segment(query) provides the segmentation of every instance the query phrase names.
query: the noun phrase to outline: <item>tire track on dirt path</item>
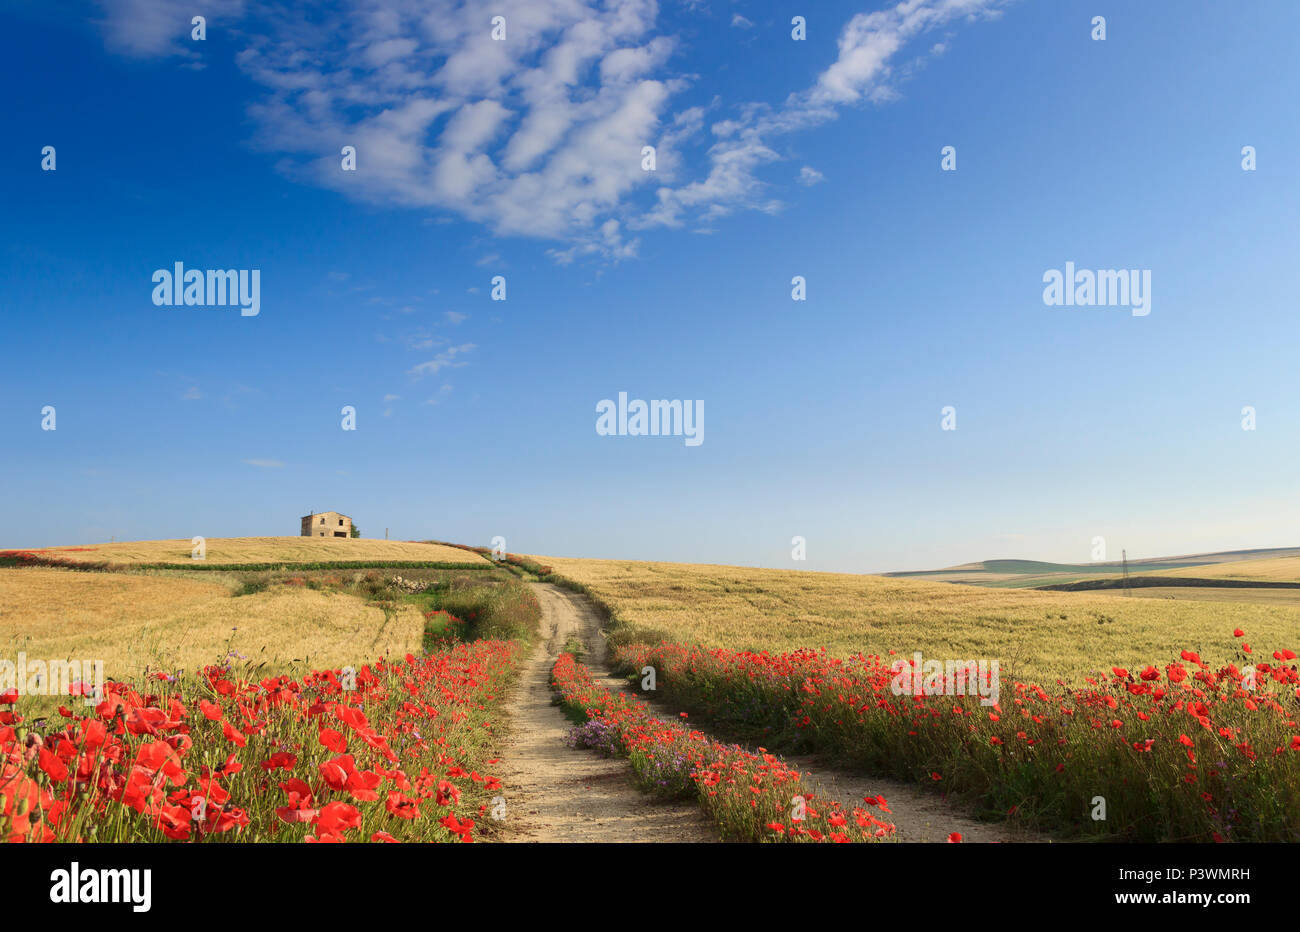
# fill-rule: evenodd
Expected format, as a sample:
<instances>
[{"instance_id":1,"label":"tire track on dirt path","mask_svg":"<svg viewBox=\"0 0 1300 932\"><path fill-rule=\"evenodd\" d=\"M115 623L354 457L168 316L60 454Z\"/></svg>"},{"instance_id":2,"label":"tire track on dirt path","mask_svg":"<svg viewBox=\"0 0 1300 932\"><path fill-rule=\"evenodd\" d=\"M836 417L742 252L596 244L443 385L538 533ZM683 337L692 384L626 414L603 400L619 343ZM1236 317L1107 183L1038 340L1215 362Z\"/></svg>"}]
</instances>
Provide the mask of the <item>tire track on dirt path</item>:
<instances>
[{"instance_id":1,"label":"tire track on dirt path","mask_svg":"<svg viewBox=\"0 0 1300 932\"><path fill-rule=\"evenodd\" d=\"M1043 842L1050 839L1001 823L978 821L962 808L937 794L893 778L866 775L837 767L813 756L781 756L791 765L799 768L811 786L848 809L862 805L864 797L884 795L892 813L884 818L895 823L899 841L918 843L945 843L951 832L961 833L964 843ZM588 647L587 664L594 678L603 686L645 699L628 681L612 674L599 614L585 596L547 584L533 584L548 618L567 618L566 624L571 632L578 634ZM735 743L719 737L693 720L691 727L724 743ZM663 719L675 715L661 702L652 702Z\"/></svg>"},{"instance_id":2,"label":"tire track on dirt path","mask_svg":"<svg viewBox=\"0 0 1300 932\"><path fill-rule=\"evenodd\" d=\"M563 740L572 724L551 700L550 670L570 635L604 651L598 621L592 612L593 629L559 588L536 583L532 587L542 606L541 634L507 703L510 729L498 769L508 807L504 842L716 842L717 832L695 803L663 803L639 791L632 783L625 760L600 758L595 752L568 748Z\"/></svg>"}]
</instances>

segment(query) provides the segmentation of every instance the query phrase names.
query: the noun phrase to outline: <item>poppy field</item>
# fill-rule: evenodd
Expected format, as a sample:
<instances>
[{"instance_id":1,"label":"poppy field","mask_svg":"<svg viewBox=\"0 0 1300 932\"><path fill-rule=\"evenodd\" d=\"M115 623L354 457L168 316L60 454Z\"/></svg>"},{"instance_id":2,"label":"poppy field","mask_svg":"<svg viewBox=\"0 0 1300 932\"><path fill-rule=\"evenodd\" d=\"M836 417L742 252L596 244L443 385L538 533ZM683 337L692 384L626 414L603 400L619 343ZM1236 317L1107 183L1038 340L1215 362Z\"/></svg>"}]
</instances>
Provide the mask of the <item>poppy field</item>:
<instances>
[{"instance_id":1,"label":"poppy field","mask_svg":"<svg viewBox=\"0 0 1300 932\"><path fill-rule=\"evenodd\" d=\"M586 723L574 730L574 744L627 758L637 784L646 792L671 798L696 798L726 840L755 842L774 841L843 843L880 840L893 835L894 826L875 814L888 815L888 801L880 797L846 812L834 801L821 799L803 781L798 771L761 747L755 752L716 741L683 722L656 718L645 702L596 684L589 669L566 652L555 662L551 675L562 705Z\"/></svg>"},{"instance_id":2,"label":"poppy field","mask_svg":"<svg viewBox=\"0 0 1300 932\"><path fill-rule=\"evenodd\" d=\"M1300 684L1296 654L1264 626L1271 649L1257 650L1243 628L1228 628L1169 655L1069 676L1032 676L1008 663L997 700L955 694L944 677L937 694L899 694L894 680L911 652L837 650L831 647L766 650L645 636L649 601L636 602L637 624L611 608L604 590L555 575L551 565L508 554L482 573L255 569L230 577L33 567L6 569L8 584L42 596L23 609L76 604L133 614L123 595L165 590L255 616L274 600L313 598L375 617L363 631L376 659L355 668L342 662L353 636L317 622L316 651L338 639L329 661L297 668L239 654L227 640L187 669L154 664L126 676L113 673L93 699L84 685L60 699L0 692L0 836L11 842L465 842L509 837L507 790L499 775L510 691L524 669L538 670L573 723L568 743L625 761L632 786L654 798L698 804L724 841L845 843L892 841L904 833L881 795L835 801L780 755L812 753L850 773L895 778L928 787L976 817L1064 840L1242 842L1300 840ZM609 689L568 647L539 661L530 653L543 612L530 579L587 589L607 611L608 665L639 680L648 667L656 674L645 691ZM394 650L371 631L402 637L408 646Z\"/></svg>"},{"instance_id":3,"label":"poppy field","mask_svg":"<svg viewBox=\"0 0 1300 932\"><path fill-rule=\"evenodd\" d=\"M617 659L628 672L655 669L657 694L730 735L784 749L814 751L863 771L892 774L971 801L987 819L1008 819L1064 837L1083 836L1112 841L1300 841L1300 679L1294 650L1279 649L1259 659L1239 628L1232 634L1238 660L1214 667L1190 649L1162 663L1110 670L1103 678L1085 677L1078 685L1017 682L989 706L973 695L899 695L893 690L895 657L859 654L839 659L820 649L775 653L692 647L671 643L624 645Z\"/></svg>"},{"instance_id":4,"label":"poppy field","mask_svg":"<svg viewBox=\"0 0 1300 932\"><path fill-rule=\"evenodd\" d=\"M255 681L232 676L229 668L209 666L199 675L180 682L159 674L139 688L123 683L107 683L102 700L83 711L79 696L59 708L63 728L36 733L7 704L0 709L0 834L9 841L177 842L260 841L299 842L471 842L481 833L485 812L500 782L486 773L494 725L493 707L519 659L522 647L515 641L479 640L422 656L380 660L356 670L325 669L296 680L282 675Z\"/></svg>"}]
</instances>

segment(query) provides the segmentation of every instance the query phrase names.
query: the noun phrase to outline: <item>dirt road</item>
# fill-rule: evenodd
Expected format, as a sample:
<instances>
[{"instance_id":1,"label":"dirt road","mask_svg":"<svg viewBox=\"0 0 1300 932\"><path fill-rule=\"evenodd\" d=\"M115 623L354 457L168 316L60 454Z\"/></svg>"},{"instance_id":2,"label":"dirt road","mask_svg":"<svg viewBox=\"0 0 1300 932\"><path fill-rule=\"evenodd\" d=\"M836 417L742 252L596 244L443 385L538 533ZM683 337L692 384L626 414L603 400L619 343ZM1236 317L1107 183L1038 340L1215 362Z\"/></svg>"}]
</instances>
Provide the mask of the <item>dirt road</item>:
<instances>
[{"instance_id":1,"label":"dirt road","mask_svg":"<svg viewBox=\"0 0 1300 932\"><path fill-rule=\"evenodd\" d=\"M547 584L532 584L543 609L543 636L510 703L511 738L502 755L502 777L511 814L510 841L668 842L717 841L716 833L694 804L665 804L652 802L630 784L625 761L602 759L592 752L571 750L562 742L570 724L551 700L549 669L570 636L576 636L587 646L586 662L595 678L608 688L630 690L628 682L610 674L598 614L584 596ZM951 832L961 833L964 842L1043 841L1000 824L980 822L939 796L898 780L864 776L829 767L810 757L786 758L803 772L811 785L848 808L861 804L864 796L885 795L901 842L945 842ZM671 717L677 710L663 708L663 717Z\"/></svg>"},{"instance_id":2,"label":"dirt road","mask_svg":"<svg viewBox=\"0 0 1300 932\"><path fill-rule=\"evenodd\" d=\"M603 649L598 620L591 610L581 611L571 594L550 585L533 586L543 608L542 635L508 704L511 736L503 752L499 771L507 804L507 831L503 840L515 842L717 842L717 833L695 803L658 803L632 786L625 760L600 758L595 752L570 749L563 740L571 725L559 708L551 704L550 668L569 637L574 634L593 647Z\"/></svg>"}]
</instances>

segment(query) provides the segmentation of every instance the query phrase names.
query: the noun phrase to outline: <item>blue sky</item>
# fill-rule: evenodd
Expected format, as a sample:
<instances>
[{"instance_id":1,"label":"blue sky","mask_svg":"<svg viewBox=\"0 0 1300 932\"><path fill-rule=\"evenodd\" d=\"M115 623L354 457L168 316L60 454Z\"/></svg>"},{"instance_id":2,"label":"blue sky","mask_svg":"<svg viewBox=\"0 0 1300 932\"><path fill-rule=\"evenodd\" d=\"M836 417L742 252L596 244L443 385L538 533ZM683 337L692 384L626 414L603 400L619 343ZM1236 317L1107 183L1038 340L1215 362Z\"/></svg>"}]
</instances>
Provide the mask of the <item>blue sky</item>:
<instances>
[{"instance_id":1,"label":"blue sky","mask_svg":"<svg viewBox=\"0 0 1300 932\"><path fill-rule=\"evenodd\" d=\"M754 2L347 3L301 16L280 2L137 0L51 11L36 3L0 4L6 145L0 149L0 298L5 324L2 476L9 491L2 547L291 533L310 509L348 512L366 535L485 543L500 534L513 551L865 571L926 568L1001 556L1085 562L1098 535L1115 558L1295 544L1300 389L1294 361L1300 288L1296 4L951 0L824 2L801 9ZM186 267L261 270L261 312L153 305L153 270ZM1152 311L1044 305L1042 275L1069 262L1088 269L1151 269ZM622 391L635 398L703 400L705 440L597 435L595 404ZM340 146L357 146L357 172L340 171ZM342 405L357 407L357 431L340 430ZM657 171L640 170L643 144L656 145ZM807 278L808 301L791 301L792 276ZM807 41L790 39L794 14L807 16ZM957 171L941 171L940 149L956 146ZM790 560L793 536L807 538L807 562ZM206 15L207 39L189 38L194 13ZM507 301L489 299L494 275L507 278ZM956 407L957 430L941 431L941 408ZM489 38L495 14L506 16L506 41ZM57 430L40 429L44 405L56 407ZM57 170L40 170L45 145L56 147ZM1241 170L1245 145L1256 147L1258 170ZM1091 39L1093 16L1106 15L1106 40ZM1256 408L1257 430L1241 429L1245 405Z\"/></svg>"}]
</instances>

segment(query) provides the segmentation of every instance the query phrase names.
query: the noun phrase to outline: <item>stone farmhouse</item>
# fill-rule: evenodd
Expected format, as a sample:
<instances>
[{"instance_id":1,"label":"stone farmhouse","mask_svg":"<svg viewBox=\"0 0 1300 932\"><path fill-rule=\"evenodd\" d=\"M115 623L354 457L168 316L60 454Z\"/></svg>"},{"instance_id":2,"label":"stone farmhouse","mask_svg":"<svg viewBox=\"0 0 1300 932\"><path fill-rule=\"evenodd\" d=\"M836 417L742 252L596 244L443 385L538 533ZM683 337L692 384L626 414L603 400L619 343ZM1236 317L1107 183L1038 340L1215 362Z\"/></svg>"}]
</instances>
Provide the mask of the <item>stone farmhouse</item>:
<instances>
[{"instance_id":1,"label":"stone farmhouse","mask_svg":"<svg viewBox=\"0 0 1300 932\"><path fill-rule=\"evenodd\" d=\"M309 514L301 518L301 537L324 537L347 538L351 537L352 523L351 517L332 511Z\"/></svg>"}]
</instances>

